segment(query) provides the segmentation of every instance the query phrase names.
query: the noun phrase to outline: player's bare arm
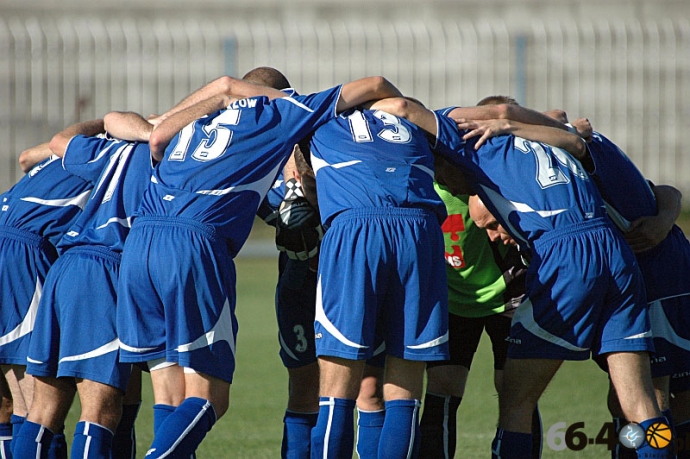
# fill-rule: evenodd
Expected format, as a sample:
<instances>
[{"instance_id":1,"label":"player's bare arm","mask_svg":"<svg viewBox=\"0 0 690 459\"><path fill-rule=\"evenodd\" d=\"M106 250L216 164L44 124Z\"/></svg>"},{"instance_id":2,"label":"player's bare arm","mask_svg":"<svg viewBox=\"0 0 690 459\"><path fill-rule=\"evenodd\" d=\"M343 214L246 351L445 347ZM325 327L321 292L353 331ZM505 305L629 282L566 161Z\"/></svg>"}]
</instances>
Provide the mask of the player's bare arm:
<instances>
[{"instance_id":1,"label":"player's bare arm","mask_svg":"<svg viewBox=\"0 0 690 459\"><path fill-rule=\"evenodd\" d=\"M149 138L149 145L152 157L157 161L161 161L164 155L165 149L174 136L188 124L204 116L225 108L231 103L237 99L224 94L220 94L197 103L185 109L180 111L165 119L157 126L152 131Z\"/></svg>"},{"instance_id":2,"label":"player's bare arm","mask_svg":"<svg viewBox=\"0 0 690 459\"><path fill-rule=\"evenodd\" d=\"M652 187L657 203L657 215L639 218L631 223L629 231L625 233L625 237L634 252L639 253L649 250L655 247L664 240L671 230L680 214L682 209L681 201L682 199L682 193L674 187L667 185L660 185Z\"/></svg>"},{"instance_id":3,"label":"player's bare arm","mask_svg":"<svg viewBox=\"0 0 690 459\"><path fill-rule=\"evenodd\" d=\"M558 120L540 112L514 104L499 104L497 105L487 105L468 107L456 107L447 115L458 122L469 120L508 119L528 124L532 124L548 126L554 128L565 130L568 128Z\"/></svg>"},{"instance_id":4,"label":"player's bare arm","mask_svg":"<svg viewBox=\"0 0 690 459\"><path fill-rule=\"evenodd\" d=\"M63 157L67 146L72 137L79 135L92 136L103 133L105 132L103 119L96 119L71 125L55 135L51 140L49 144L51 151L58 156Z\"/></svg>"},{"instance_id":5,"label":"player's bare arm","mask_svg":"<svg viewBox=\"0 0 690 459\"><path fill-rule=\"evenodd\" d=\"M435 137L438 135L438 129L436 115L431 111L427 109L422 105L403 97L396 97L379 100L372 103L369 107L374 110L381 110L399 117L404 118L420 127L428 133Z\"/></svg>"},{"instance_id":6,"label":"player's bare arm","mask_svg":"<svg viewBox=\"0 0 690 459\"><path fill-rule=\"evenodd\" d=\"M392 97L402 97L401 92L391 83L383 77L377 76L359 79L343 85L336 108L336 112L341 112L362 104L370 100L381 99Z\"/></svg>"},{"instance_id":7,"label":"player's bare arm","mask_svg":"<svg viewBox=\"0 0 690 459\"><path fill-rule=\"evenodd\" d=\"M140 115L134 112L124 112L114 111L105 115L104 120L104 125L105 129L112 137L123 140L129 141L148 142L154 126Z\"/></svg>"},{"instance_id":8,"label":"player's bare arm","mask_svg":"<svg viewBox=\"0 0 690 459\"><path fill-rule=\"evenodd\" d=\"M22 152L19 157L19 163L23 172L27 172L37 164L53 154L49 147L49 143L47 142L27 149Z\"/></svg>"},{"instance_id":9,"label":"player's bare arm","mask_svg":"<svg viewBox=\"0 0 690 459\"><path fill-rule=\"evenodd\" d=\"M512 134L521 137L525 139L544 143L564 149L572 155L579 159L585 157L587 153L587 148L585 143L580 136L558 128L552 128L547 126L532 124L527 124L515 121L504 119L498 120L481 120L462 123L458 124L458 128L470 131L462 137L466 140L473 137L480 136L480 139L476 142L475 147L477 149L489 138L501 135Z\"/></svg>"}]
</instances>

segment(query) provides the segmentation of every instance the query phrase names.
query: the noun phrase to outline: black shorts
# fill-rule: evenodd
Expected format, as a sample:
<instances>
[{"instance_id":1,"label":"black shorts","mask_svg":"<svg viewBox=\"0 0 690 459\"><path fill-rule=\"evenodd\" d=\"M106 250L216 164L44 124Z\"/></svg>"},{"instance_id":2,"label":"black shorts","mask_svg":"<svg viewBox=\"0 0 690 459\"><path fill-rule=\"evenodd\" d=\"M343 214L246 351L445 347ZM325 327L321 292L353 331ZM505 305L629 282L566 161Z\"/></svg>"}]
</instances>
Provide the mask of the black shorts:
<instances>
[{"instance_id":1,"label":"black shorts","mask_svg":"<svg viewBox=\"0 0 690 459\"><path fill-rule=\"evenodd\" d=\"M512 318L515 308L505 312L484 317L472 318L463 317L453 314L449 314L449 334L450 360L443 361L427 362L427 368L445 365L460 365L470 369L473 358L479 344L482 333L485 329L491 340L495 370L502 370L507 356L508 339Z\"/></svg>"}]
</instances>

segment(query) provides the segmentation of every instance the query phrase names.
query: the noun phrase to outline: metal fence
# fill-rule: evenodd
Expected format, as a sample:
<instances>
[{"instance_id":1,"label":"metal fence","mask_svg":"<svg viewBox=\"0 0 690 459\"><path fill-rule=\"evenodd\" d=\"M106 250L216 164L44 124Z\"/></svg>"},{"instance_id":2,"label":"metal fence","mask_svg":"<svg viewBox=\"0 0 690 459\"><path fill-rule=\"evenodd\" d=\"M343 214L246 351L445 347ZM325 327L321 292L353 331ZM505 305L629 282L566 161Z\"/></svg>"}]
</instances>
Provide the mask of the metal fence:
<instances>
[{"instance_id":1,"label":"metal fence","mask_svg":"<svg viewBox=\"0 0 690 459\"><path fill-rule=\"evenodd\" d=\"M15 159L24 148L49 140L53 133L76 121L99 117L111 110L131 110L145 114L162 112L203 84L224 73L239 76L255 66L270 65L283 70L293 85L303 94L367 75L384 75L404 91L434 108L452 105L472 105L489 94L511 94L524 105L540 110L564 108L572 118L585 116L591 119L596 129L616 141L654 182L672 184L690 193L690 155L683 148L690 144L690 22L685 18L653 22L535 22L516 28L500 21L468 22L454 20L401 22L293 21L195 20L162 21L139 19L0 19L0 187L6 190L21 174Z\"/></svg>"}]
</instances>

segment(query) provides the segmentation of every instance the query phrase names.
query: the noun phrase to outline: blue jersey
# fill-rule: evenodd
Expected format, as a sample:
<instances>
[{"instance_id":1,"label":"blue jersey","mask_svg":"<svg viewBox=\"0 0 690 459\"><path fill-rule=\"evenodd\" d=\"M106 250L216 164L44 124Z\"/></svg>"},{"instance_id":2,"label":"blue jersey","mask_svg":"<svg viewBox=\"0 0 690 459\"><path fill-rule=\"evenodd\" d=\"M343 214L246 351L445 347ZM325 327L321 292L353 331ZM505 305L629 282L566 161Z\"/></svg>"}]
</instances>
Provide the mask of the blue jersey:
<instances>
[{"instance_id":1,"label":"blue jersey","mask_svg":"<svg viewBox=\"0 0 690 459\"><path fill-rule=\"evenodd\" d=\"M340 86L329 90L305 96L286 97L273 100L263 97L246 99L235 102L227 108L189 124L170 142L145 194L138 215L182 217L213 226L219 235L229 240L233 257L237 253L247 238L260 203L275 181L296 143L317 127L335 116L335 109L340 93Z\"/></svg>"},{"instance_id":2,"label":"blue jersey","mask_svg":"<svg viewBox=\"0 0 690 459\"><path fill-rule=\"evenodd\" d=\"M30 231L48 240L53 245L55 246L87 202L91 187L89 183L80 178L75 176L64 170L59 157L52 156L34 167L18 182L9 190L0 196L0 225Z\"/></svg>"},{"instance_id":3,"label":"blue jersey","mask_svg":"<svg viewBox=\"0 0 690 459\"><path fill-rule=\"evenodd\" d=\"M316 130L311 142L312 165L317 178L316 182L321 216L324 226L328 226L337 214L347 209L368 208L424 208L436 214L440 223L446 218L445 206L434 189L433 182L434 173L432 153L425 133L414 124L382 111L352 110L342 114Z\"/></svg>"},{"instance_id":4,"label":"blue jersey","mask_svg":"<svg viewBox=\"0 0 690 459\"><path fill-rule=\"evenodd\" d=\"M512 236L529 248L529 241L534 241L548 231L604 216L604 204L595 185L578 161L562 149L510 135L491 138L478 151L474 147L474 138L465 143L455 121L444 116L439 116L439 139L437 151L468 174L475 183L476 190L494 216Z\"/></svg>"},{"instance_id":5,"label":"blue jersey","mask_svg":"<svg viewBox=\"0 0 690 459\"><path fill-rule=\"evenodd\" d=\"M71 247L83 245L96 245L106 247L115 252L122 252L125 239L130 230L133 214L139 207L143 193L150 181L153 169L148 143L135 143L98 137L90 137L79 135L71 139L66 149L63 163L66 170L92 183L94 187L84 211L59 243L58 248L61 253Z\"/></svg>"},{"instance_id":6,"label":"blue jersey","mask_svg":"<svg viewBox=\"0 0 690 459\"><path fill-rule=\"evenodd\" d=\"M643 175L630 159L611 141L599 133L595 132L588 146L594 167L592 175L606 203L609 214L616 224L623 232L627 231L631 222L641 217L657 215L657 205L654 193ZM680 295L690 295L690 281L687 276L678 276L688 271L690 264L690 244L680 228L674 225L668 236L651 250L636 255L644 277L648 302Z\"/></svg>"}]
</instances>

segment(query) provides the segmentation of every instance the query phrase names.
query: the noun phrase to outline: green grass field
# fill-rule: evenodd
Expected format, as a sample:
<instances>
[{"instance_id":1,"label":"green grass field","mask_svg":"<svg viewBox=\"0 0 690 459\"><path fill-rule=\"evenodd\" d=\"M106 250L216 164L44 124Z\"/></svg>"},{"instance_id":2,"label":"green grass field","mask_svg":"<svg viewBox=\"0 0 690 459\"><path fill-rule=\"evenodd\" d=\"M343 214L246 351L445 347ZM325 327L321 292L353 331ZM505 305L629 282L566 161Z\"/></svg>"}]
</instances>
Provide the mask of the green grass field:
<instances>
[{"instance_id":1,"label":"green grass field","mask_svg":"<svg viewBox=\"0 0 690 459\"><path fill-rule=\"evenodd\" d=\"M282 431L282 416L287 397L286 374L278 356L277 331L273 306L274 287L277 274L275 259L259 259L239 258L237 262L238 284L237 314L240 325L237 348L238 360L234 383L231 388L230 409L207 436L198 452L198 458L273 459L279 457ZM605 406L606 376L591 362L565 363L545 393L541 405L545 431L556 422L565 422L568 427L580 421L586 424L581 430L593 439L608 417ZM487 341L482 341L469 378L466 394L459 410L458 447L457 457L470 458L488 457L497 419L497 402L492 383L492 362L490 348ZM145 380L144 398L137 424L139 458L148 449L152 436L152 398L147 378ZM603 445L589 445L581 451L552 451L545 444L543 458L605 458L607 453ZM69 442L78 416L78 403L76 403L67 422L67 437Z\"/></svg>"}]
</instances>

